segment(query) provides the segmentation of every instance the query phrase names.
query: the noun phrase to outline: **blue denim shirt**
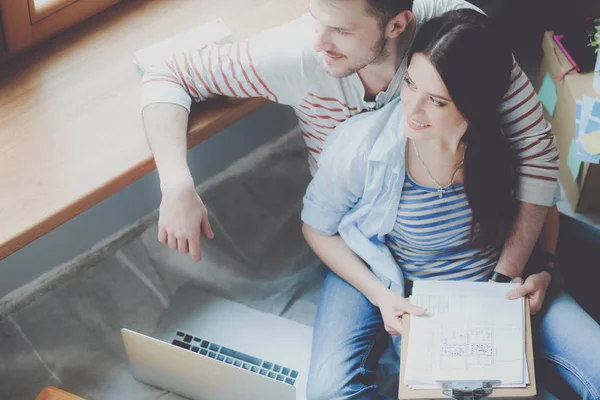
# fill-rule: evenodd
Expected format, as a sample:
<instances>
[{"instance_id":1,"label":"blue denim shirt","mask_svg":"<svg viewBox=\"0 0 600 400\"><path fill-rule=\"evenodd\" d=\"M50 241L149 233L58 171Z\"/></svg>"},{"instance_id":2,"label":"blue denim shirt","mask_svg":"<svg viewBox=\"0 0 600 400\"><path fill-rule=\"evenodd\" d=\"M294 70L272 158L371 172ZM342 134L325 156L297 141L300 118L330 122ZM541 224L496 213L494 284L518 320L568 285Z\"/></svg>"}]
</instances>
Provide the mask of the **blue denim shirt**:
<instances>
[{"instance_id":1,"label":"blue denim shirt","mask_svg":"<svg viewBox=\"0 0 600 400\"><path fill-rule=\"evenodd\" d=\"M403 110L398 98L377 111L361 114L343 122L330 134L319 160L319 168L308 188L304 200L304 206L301 216L303 221L318 231L328 235L339 233L349 247L369 265L375 275L384 282L391 281L391 289L404 296L403 274L385 243L385 236L393 230L405 176L406 137L403 131ZM557 186L553 204L560 200L560 187Z\"/></svg>"},{"instance_id":2,"label":"blue denim shirt","mask_svg":"<svg viewBox=\"0 0 600 400\"><path fill-rule=\"evenodd\" d=\"M404 281L402 272L385 243L385 236L392 231L405 177L405 159L406 137L403 132L403 114L400 100L396 99L379 110L354 117L340 124L329 136L319 160L319 168L307 189L301 216L303 221L321 233L329 235L339 234L350 248L367 263L375 275L384 282L391 282L391 289L404 296Z\"/></svg>"}]
</instances>

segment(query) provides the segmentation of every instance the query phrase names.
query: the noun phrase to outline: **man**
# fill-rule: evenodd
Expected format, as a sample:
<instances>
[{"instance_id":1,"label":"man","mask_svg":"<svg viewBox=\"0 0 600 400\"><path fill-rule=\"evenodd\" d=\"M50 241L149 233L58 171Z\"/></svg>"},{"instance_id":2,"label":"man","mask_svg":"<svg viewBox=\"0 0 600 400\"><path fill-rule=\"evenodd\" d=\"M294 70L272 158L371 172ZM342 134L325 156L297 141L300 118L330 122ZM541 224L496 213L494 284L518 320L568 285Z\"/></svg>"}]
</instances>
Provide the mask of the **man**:
<instances>
[{"instance_id":1,"label":"man","mask_svg":"<svg viewBox=\"0 0 600 400\"><path fill-rule=\"evenodd\" d=\"M206 209L196 192L186 160L186 140L187 122L191 98L198 101L218 95L245 97L261 96L294 107L309 151L309 165L314 174L322 146L329 132L342 121L361 112L378 109L398 95L407 62L403 57L416 31L425 20L451 9L474 6L462 0L415 0L382 1L378 0L311 0L310 8L314 21L314 31L303 22L272 30L250 40L230 45L210 45L189 53L176 55L157 68L152 68L145 74L142 85L142 103L145 128L155 157L163 194L159 220L159 240L182 253L190 253L194 260L200 260L200 231L208 238L213 238ZM550 126L543 118L541 106L528 79L515 62L512 85L502 109L505 133L521 160L518 196L521 201L519 216L495 270L507 276L520 276L542 228L548 207L552 204L557 184L558 156ZM532 295L532 311L539 311L550 277L548 273L534 274L525 284L526 294Z\"/></svg>"},{"instance_id":2,"label":"man","mask_svg":"<svg viewBox=\"0 0 600 400\"><path fill-rule=\"evenodd\" d=\"M148 70L142 82L143 121L158 169L163 197L160 207L159 240L182 253L190 253L194 260L200 260L200 231L208 238L213 237L204 204L196 192L186 160L186 138L188 114L192 99L199 101L218 95L245 97L261 96L294 107L309 153L309 165L313 174L326 137L336 125L356 114L380 108L398 95L407 63L404 56L416 32L424 21L452 9L473 6L462 0L366 0L309 0L314 29L301 22L268 31L250 40L234 44L205 46L194 51L175 55L162 65ZM529 81L515 62L512 83L501 108L504 133L519 159L519 182L517 196L521 203L517 220L494 271L510 277L520 277L544 224L548 207L552 205L557 186L558 156L550 126L543 118L541 106ZM553 355L564 357L561 346L553 347L557 336L585 335L576 341L583 346L598 332L590 317L566 295L551 303L541 320L544 347ZM580 370L558 370L577 392L595 396L594 388L582 377L593 376L593 357L582 348L575 361ZM530 295L533 313L540 309L551 277L550 273L544 271L528 277L520 288L513 292L514 296ZM557 234L557 213L554 207L545 227L545 248L553 250ZM588 322L584 330L574 328L584 319Z\"/></svg>"}]
</instances>

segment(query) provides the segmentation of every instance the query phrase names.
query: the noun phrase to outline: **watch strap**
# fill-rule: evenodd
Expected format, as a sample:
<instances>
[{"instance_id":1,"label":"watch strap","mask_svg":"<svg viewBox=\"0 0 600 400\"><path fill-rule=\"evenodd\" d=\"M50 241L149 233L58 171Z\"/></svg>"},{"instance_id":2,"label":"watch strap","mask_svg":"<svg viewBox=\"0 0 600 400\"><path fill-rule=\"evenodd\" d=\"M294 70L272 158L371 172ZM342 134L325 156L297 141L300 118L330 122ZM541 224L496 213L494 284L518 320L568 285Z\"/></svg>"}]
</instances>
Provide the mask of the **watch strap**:
<instances>
[{"instance_id":1,"label":"watch strap","mask_svg":"<svg viewBox=\"0 0 600 400\"><path fill-rule=\"evenodd\" d=\"M491 280L500 283L506 283L511 282L513 278L509 276L503 274L496 271L494 271L490 279Z\"/></svg>"},{"instance_id":2,"label":"watch strap","mask_svg":"<svg viewBox=\"0 0 600 400\"><path fill-rule=\"evenodd\" d=\"M554 280L556 269L555 271L555 266L551 266L548 262L544 262L540 267L538 272L542 272L545 271L549 273L552 279L553 280Z\"/></svg>"},{"instance_id":3,"label":"watch strap","mask_svg":"<svg viewBox=\"0 0 600 400\"><path fill-rule=\"evenodd\" d=\"M554 265L556 265L556 256L553 254L546 251L541 251L539 255L540 259L539 260L542 265L546 265L550 262Z\"/></svg>"}]
</instances>

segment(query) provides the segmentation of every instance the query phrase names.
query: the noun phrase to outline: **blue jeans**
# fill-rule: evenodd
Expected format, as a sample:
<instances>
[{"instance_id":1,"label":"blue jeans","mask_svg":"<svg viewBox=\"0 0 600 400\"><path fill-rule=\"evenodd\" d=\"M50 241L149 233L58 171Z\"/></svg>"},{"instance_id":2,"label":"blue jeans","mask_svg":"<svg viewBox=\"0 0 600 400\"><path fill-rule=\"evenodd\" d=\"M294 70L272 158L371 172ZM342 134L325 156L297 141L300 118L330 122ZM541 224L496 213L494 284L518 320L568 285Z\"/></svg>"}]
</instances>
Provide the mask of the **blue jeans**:
<instances>
[{"instance_id":1,"label":"blue jeans","mask_svg":"<svg viewBox=\"0 0 600 400\"><path fill-rule=\"evenodd\" d=\"M389 342L389 334L385 331L379 309L371 304L360 292L328 269L320 299L314 328L312 352L307 391L307 400L392 399L379 393L376 384L376 368L380 357ZM536 341L540 356L551 362L557 373L584 399L600 399L600 326L565 292L560 290L549 294L544 310L534 317L534 327L537 331Z\"/></svg>"}]
</instances>

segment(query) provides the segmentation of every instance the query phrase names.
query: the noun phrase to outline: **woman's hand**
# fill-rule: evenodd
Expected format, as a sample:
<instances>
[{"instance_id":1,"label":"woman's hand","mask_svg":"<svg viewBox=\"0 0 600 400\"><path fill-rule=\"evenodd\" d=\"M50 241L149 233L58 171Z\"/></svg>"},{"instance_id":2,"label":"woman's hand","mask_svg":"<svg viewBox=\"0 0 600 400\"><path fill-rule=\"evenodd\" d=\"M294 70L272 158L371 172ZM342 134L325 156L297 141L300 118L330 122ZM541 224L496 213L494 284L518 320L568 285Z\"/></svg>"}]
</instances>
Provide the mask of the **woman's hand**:
<instances>
[{"instance_id":1,"label":"woman's hand","mask_svg":"<svg viewBox=\"0 0 600 400\"><path fill-rule=\"evenodd\" d=\"M377 296L375 305L379 308L384 322L385 330L392 335L398 335L402 334L403 327L402 323L401 316L406 313L413 315L422 315L426 314L427 310L412 304L407 299L387 288Z\"/></svg>"}]
</instances>

